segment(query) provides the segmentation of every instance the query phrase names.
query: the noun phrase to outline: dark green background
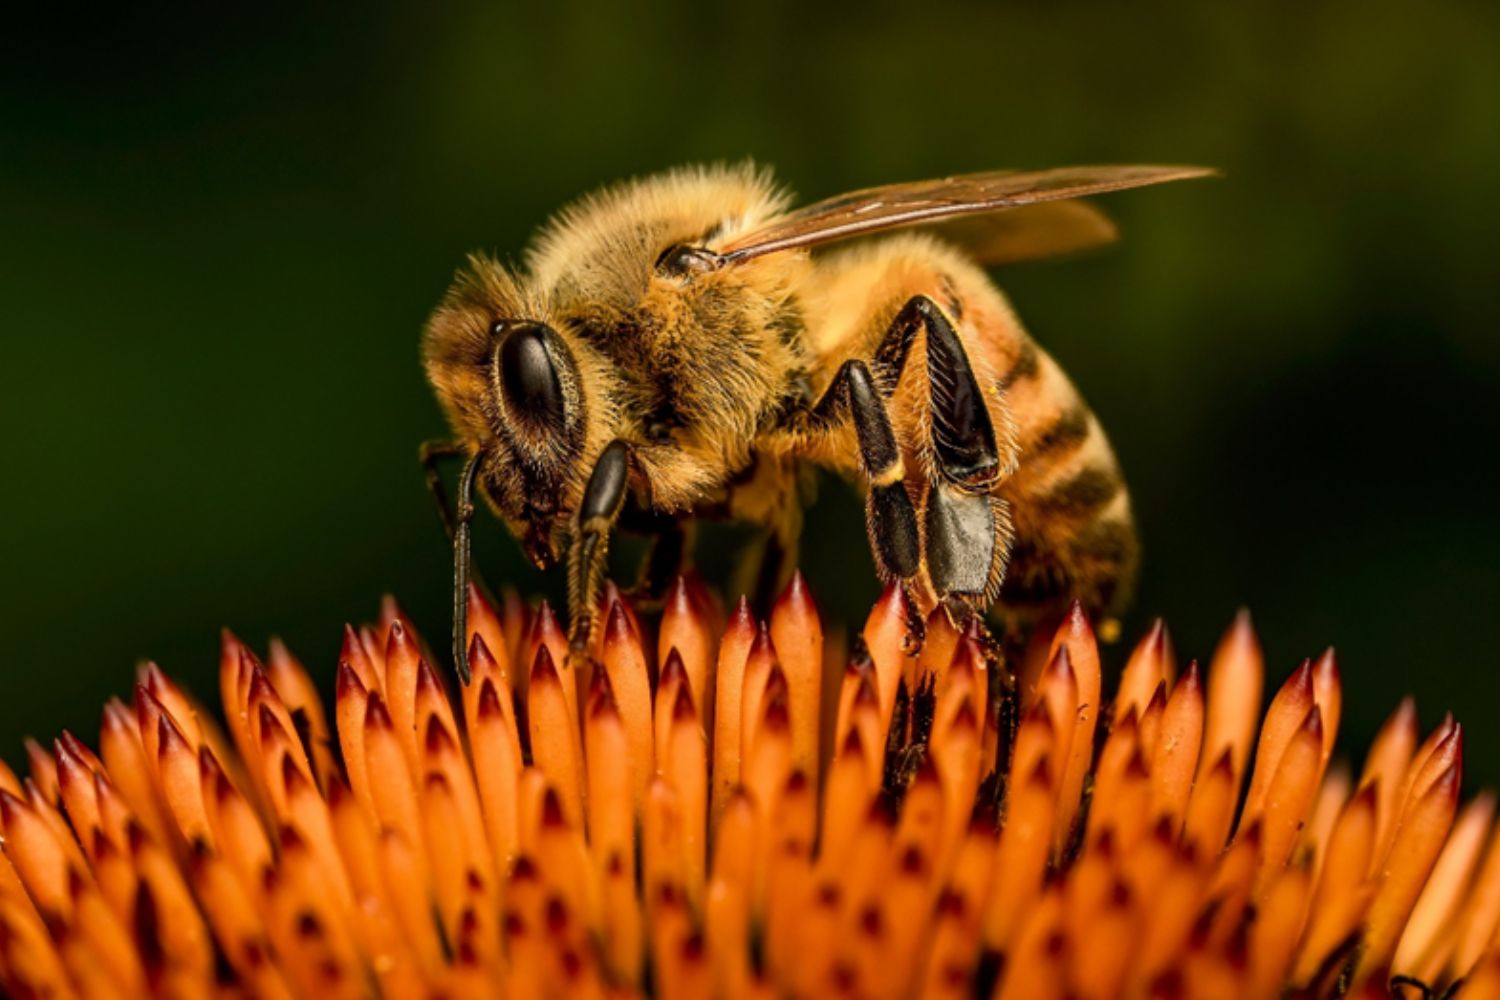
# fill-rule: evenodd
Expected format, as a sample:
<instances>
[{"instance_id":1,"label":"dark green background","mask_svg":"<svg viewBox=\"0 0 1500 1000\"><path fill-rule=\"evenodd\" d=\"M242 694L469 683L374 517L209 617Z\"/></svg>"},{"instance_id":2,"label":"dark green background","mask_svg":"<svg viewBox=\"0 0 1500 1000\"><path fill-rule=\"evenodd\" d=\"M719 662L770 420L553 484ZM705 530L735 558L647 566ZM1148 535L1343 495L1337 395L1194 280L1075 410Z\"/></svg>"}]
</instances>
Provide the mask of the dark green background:
<instances>
[{"instance_id":1,"label":"dark green background","mask_svg":"<svg viewBox=\"0 0 1500 1000\"><path fill-rule=\"evenodd\" d=\"M1344 746L1359 749L1403 691L1417 692L1425 725L1450 705L1470 724L1470 776L1500 781L1494 635L1500 592L1496 459L1500 377L1500 8L1493 4L1009 4L982 8L935 1L820 8L769 3L509 12L478 7L134 14L8 27L0 73L0 276L5 484L0 509L0 738L13 760L21 737L73 726L92 738L102 698L129 690L133 659L147 655L211 695L220 624L259 642L276 631L328 678L344 620L372 616L380 592L393 589L430 636L446 628L448 556L414 462L416 443L443 430L417 362L418 328L467 250L514 252L552 208L599 183L684 162L755 156L809 198L887 181L985 168L1111 161L1200 162L1223 168L1225 179L1110 197L1126 241L1087 260L1017 267L999 276L1034 331L1077 380L1111 432L1134 489L1148 557L1131 635L1149 614L1166 613L1185 654L1205 655L1238 604L1254 608L1275 680L1330 642L1342 652L1348 693ZM831 618L859 616L875 591L853 493L837 487L816 507L805 564ZM515 548L488 518L478 528L488 576L556 588L520 566Z\"/></svg>"}]
</instances>

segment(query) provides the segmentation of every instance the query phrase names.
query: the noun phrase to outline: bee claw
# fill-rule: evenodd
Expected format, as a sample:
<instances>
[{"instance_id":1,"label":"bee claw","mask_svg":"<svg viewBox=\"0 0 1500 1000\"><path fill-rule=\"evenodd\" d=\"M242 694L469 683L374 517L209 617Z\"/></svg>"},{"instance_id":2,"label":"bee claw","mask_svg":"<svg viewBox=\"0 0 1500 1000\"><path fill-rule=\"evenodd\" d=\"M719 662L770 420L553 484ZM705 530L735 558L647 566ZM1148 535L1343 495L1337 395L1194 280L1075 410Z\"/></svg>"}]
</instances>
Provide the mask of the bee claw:
<instances>
[{"instance_id":1,"label":"bee claw","mask_svg":"<svg viewBox=\"0 0 1500 1000\"><path fill-rule=\"evenodd\" d=\"M907 609L906 633L903 639L903 652L909 656L915 656L920 652L925 643L926 630L925 621L918 609L915 601L909 599L906 603Z\"/></svg>"},{"instance_id":2,"label":"bee claw","mask_svg":"<svg viewBox=\"0 0 1500 1000\"><path fill-rule=\"evenodd\" d=\"M587 620L581 620L569 630L569 659L574 660L586 659L592 646L592 623Z\"/></svg>"}]
</instances>

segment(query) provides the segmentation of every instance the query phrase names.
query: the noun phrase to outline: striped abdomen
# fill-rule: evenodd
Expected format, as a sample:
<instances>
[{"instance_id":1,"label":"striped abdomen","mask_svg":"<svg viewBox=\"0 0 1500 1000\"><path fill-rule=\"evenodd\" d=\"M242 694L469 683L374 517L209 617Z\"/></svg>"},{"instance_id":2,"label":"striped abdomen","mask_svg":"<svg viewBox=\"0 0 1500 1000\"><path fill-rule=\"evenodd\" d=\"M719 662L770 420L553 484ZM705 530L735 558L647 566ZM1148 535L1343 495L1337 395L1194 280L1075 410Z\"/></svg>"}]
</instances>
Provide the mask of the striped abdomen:
<instances>
[{"instance_id":1,"label":"striped abdomen","mask_svg":"<svg viewBox=\"0 0 1500 1000\"><path fill-rule=\"evenodd\" d=\"M1138 558L1138 547L1126 486L1104 431L1061 368L1018 327L1013 332L1015 349L1007 364L997 364L997 383L1014 423L1019 454L1017 470L996 491L1011 504L1015 535L1000 601L1018 612L1042 611L1076 596L1095 614L1118 609L1133 584Z\"/></svg>"}]
</instances>

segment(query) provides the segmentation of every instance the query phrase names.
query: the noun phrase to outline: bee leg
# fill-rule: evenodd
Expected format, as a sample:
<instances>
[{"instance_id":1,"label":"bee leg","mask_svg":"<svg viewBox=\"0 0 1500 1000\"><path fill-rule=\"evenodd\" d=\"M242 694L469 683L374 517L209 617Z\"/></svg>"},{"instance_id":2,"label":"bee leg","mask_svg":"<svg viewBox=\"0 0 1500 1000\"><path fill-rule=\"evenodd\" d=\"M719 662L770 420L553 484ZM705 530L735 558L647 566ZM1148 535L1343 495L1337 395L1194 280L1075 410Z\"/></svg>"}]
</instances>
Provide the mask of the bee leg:
<instances>
[{"instance_id":1,"label":"bee leg","mask_svg":"<svg viewBox=\"0 0 1500 1000\"><path fill-rule=\"evenodd\" d=\"M675 579L685 571L690 544L689 527L685 519L671 514L627 508L621 515L619 525L624 531L649 536L649 547L640 567L639 577L630 595L638 605L652 605L658 603L669 591Z\"/></svg>"},{"instance_id":2,"label":"bee leg","mask_svg":"<svg viewBox=\"0 0 1500 1000\"><path fill-rule=\"evenodd\" d=\"M791 549L775 527L764 527L756 532L735 555L725 588L725 593L742 595L747 599L754 614L760 617L768 616L779 592L778 581L784 574L789 580L794 561L795 544Z\"/></svg>"},{"instance_id":3,"label":"bee leg","mask_svg":"<svg viewBox=\"0 0 1500 1000\"><path fill-rule=\"evenodd\" d=\"M811 423L815 427L835 422L846 408L853 422L859 446L862 466L868 482L866 521L870 544L883 576L898 578L907 586L921 570L921 550L916 511L904 484L905 470L890 417L868 366L859 359L844 362L821 400L813 407Z\"/></svg>"},{"instance_id":4,"label":"bee leg","mask_svg":"<svg viewBox=\"0 0 1500 1000\"><path fill-rule=\"evenodd\" d=\"M935 477L928 487L924 506L925 548L926 566L934 591L956 625L962 627L975 611L988 604L1003 577L1011 543L1009 510L1005 500L987 494L966 492L939 477Z\"/></svg>"},{"instance_id":5,"label":"bee leg","mask_svg":"<svg viewBox=\"0 0 1500 1000\"><path fill-rule=\"evenodd\" d=\"M990 411L961 339L941 307L929 297L918 294L903 306L878 346L875 360L887 394L894 393L918 334L925 335L925 365L929 389L930 441L935 472L923 498L924 554L927 571L937 598L956 622L964 621L993 596L1003 577L1011 541L1008 505L990 494L1003 469Z\"/></svg>"},{"instance_id":6,"label":"bee leg","mask_svg":"<svg viewBox=\"0 0 1500 1000\"><path fill-rule=\"evenodd\" d=\"M884 377L885 396L895 391L917 333L926 332L926 365L930 394L931 438L934 461L943 478L968 493L988 492L1000 472L999 452L991 416L962 342L942 309L929 296L917 295L901 308L877 349L875 364Z\"/></svg>"},{"instance_id":7,"label":"bee leg","mask_svg":"<svg viewBox=\"0 0 1500 1000\"><path fill-rule=\"evenodd\" d=\"M631 461L629 445L616 439L606 447L595 463L577 512L577 520L568 556L568 591L570 618L570 646L575 653L589 649L598 610L598 597L606 562L610 534L620 515L626 497Z\"/></svg>"},{"instance_id":8,"label":"bee leg","mask_svg":"<svg viewBox=\"0 0 1500 1000\"><path fill-rule=\"evenodd\" d=\"M461 442L436 440L424 442L419 449L419 459L423 468L428 488L435 501L445 533L454 547L453 620L452 650L455 669L462 683L469 684L470 674L467 653L467 628L468 590L471 583L489 596L489 592L480 573L473 568L470 553L470 524L473 512L472 495L473 483L479 463L479 455L470 456L459 479L459 505L456 513L450 502L437 467L439 460L463 457L469 452Z\"/></svg>"},{"instance_id":9,"label":"bee leg","mask_svg":"<svg viewBox=\"0 0 1500 1000\"><path fill-rule=\"evenodd\" d=\"M688 527L679 517L669 516L661 529L655 534L641 569L640 588L651 602L660 602L668 593L674 582L686 569L690 540Z\"/></svg>"},{"instance_id":10,"label":"bee leg","mask_svg":"<svg viewBox=\"0 0 1500 1000\"><path fill-rule=\"evenodd\" d=\"M455 532L455 520L452 508L438 468L438 463L445 459L461 457L466 454L466 448L458 441L430 440L422 443L419 450L419 460L423 469L427 486L435 502L446 535L451 541Z\"/></svg>"},{"instance_id":11,"label":"bee leg","mask_svg":"<svg viewBox=\"0 0 1500 1000\"><path fill-rule=\"evenodd\" d=\"M474 483L479 468L485 457L485 452L479 451L468 458L459 477L458 504L454 518L452 535L454 559L452 645L455 668L462 684L469 685L472 675L468 660L467 635L468 592L473 576L471 553L471 525L474 509L472 499Z\"/></svg>"},{"instance_id":12,"label":"bee leg","mask_svg":"<svg viewBox=\"0 0 1500 1000\"><path fill-rule=\"evenodd\" d=\"M769 616L777 598L791 578L796 565L800 542L800 516L795 523L781 523L769 527L756 543L757 552L752 552L750 560L754 570L754 583L752 606L758 616Z\"/></svg>"}]
</instances>

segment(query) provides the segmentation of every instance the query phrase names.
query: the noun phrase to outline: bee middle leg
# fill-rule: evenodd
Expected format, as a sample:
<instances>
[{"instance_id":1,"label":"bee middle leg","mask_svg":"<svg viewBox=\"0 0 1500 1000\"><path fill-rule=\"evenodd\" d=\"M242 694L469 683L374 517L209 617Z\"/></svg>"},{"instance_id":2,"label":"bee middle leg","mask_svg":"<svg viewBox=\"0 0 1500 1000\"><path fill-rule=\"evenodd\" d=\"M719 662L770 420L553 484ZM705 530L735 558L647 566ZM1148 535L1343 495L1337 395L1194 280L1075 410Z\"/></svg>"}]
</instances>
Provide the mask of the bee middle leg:
<instances>
[{"instance_id":1,"label":"bee middle leg","mask_svg":"<svg viewBox=\"0 0 1500 1000\"><path fill-rule=\"evenodd\" d=\"M899 579L904 588L910 588L921 570L921 545L916 510L904 483L906 471L891 419L870 369L863 360L853 359L842 364L823 396L811 410L811 427L827 426L840 420L846 412L854 424L863 472L867 480L866 525L871 548L883 577ZM913 638L921 640L921 620L913 619Z\"/></svg>"}]
</instances>

